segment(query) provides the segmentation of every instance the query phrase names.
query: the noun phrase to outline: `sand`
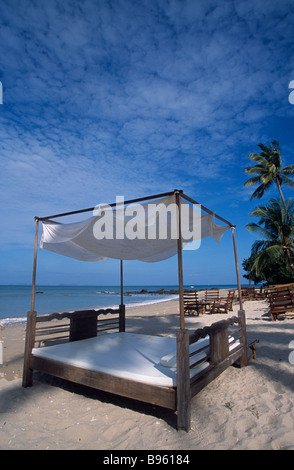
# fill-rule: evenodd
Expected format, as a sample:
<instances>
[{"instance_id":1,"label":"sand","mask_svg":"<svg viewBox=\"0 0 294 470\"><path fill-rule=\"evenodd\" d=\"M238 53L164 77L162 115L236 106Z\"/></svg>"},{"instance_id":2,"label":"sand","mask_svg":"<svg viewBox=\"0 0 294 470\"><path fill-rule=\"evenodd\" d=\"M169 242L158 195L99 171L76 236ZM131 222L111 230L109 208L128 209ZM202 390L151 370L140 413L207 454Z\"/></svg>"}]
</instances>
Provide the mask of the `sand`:
<instances>
[{"instance_id":1,"label":"sand","mask_svg":"<svg viewBox=\"0 0 294 470\"><path fill-rule=\"evenodd\" d=\"M25 331L25 325L9 325L0 327L0 338L3 342L4 362L0 369L0 449L15 450L216 450L263 450L294 449L294 409L293 402L294 380L294 366L289 359L291 351L289 344L294 338L294 318L283 318L273 323L268 315L267 301L244 301L248 336L252 339L258 338L256 361L251 359L247 368L230 367L196 396L192 402L191 432L177 431L175 415L172 411L94 390L36 373L33 387L24 389L21 384ZM127 308L126 331L150 334L173 335L179 327L178 301L170 301L147 306ZM228 317L224 314L185 316L186 327L192 330ZM234 314L238 311L237 303L234 307Z\"/></svg>"}]
</instances>

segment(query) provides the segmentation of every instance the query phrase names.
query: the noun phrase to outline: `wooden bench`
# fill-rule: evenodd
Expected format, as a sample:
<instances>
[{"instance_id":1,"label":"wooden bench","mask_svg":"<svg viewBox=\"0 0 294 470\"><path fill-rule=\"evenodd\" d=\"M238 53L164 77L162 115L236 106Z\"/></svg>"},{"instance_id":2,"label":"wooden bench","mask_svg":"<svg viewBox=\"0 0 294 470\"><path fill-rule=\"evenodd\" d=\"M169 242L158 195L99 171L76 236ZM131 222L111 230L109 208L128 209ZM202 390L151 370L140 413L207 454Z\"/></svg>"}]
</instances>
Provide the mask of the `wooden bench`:
<instances>
[{"instance_id":1,"label":"wooden bench","mask_svg":"<svg viewBox=\"0 0 294 470\"><path fill-rule=\"evenodd\" d=\"M270 312L272 321L276 321L278 314L285 314L290 311L294 316L294 289L290 286L281 286L279 287L275 287L268 290L268 299L270 306Z\"/></svg>"}]
</instances>

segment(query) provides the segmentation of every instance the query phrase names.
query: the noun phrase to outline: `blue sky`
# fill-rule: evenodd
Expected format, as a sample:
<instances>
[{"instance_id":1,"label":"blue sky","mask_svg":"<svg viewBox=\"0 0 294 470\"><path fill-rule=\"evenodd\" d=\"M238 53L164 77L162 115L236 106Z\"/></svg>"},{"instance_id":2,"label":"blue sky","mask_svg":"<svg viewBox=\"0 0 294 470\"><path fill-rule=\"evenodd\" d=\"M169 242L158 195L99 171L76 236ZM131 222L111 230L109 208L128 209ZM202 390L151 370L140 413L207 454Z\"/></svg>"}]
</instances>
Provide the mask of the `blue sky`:
<instances>
[{"instance_id":1,"label":"blue sky","mask_svg":"<svg viewBox=\"0 0 294 470\"><path fill-rule=\"evenodd\" d=\"M293 163L294 105L289 102L289 84L294 78L294 0L221 0L49 0L45 2L33 0L2 0L0 4L0 79L3 91L3 102L0 106L1 224L1 264L0 283L27 284L31 283L34 233L34 217L94 206L101 202L114 202L117 194L129 199L179 189L236 225L239 265L249 255L254 238L244 227L250 220L249 213L258 204L278 195L275 189L260 201L249 201L253 190L242 187L247 178L242 169L250 165L249 153L258 151L258 142L280 141L284 166ZM37 284L116 284L120 281L118 261L84 263L39 250ZM235 273L231 235L228 231L220 244L204 239L199 250L184 253L184 280L186 284L235 283ZM125 283L130 284L177 284L177 259L173 258L158 264L127 262L125 268ZM285 197L293 196L293 191L284 188Z\"/></svg>"}]
</instances>

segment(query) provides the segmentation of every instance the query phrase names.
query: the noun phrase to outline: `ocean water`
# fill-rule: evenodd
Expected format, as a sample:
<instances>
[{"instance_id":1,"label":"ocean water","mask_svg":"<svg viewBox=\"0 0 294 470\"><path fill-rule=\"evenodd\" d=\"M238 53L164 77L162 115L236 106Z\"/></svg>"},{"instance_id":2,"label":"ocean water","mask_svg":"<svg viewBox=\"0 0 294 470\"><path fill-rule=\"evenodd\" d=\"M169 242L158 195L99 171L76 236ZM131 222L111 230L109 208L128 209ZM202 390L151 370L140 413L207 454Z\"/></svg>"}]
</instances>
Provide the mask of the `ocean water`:
<instances>
[{"instance_id":1,"label":"ocean water","mask_svg":"<svg viewBox=\"0 0 294 470\"><path fill-rule=\"evenodd\" d=\"M55 312L59 312L92 308L117 307L120 303L120 286L36 286L35 305L35 309L39 315L46 314ZM3 324L21 322L26 320L27 311L30 310L31 302L31 286L2 285L0 288L0 322ZM133 305L148 304L177 299L179 295L169 292L172 290L178 290L178 286L124 286L124 301L125 305ZM188 285L184 288L204 289L211 286L192 286ZM223 286L219 285L213 287L228 288L236 288L236 285L227 285ZM154 292L163 289L168 292L162 294ZM142 290L147 290L148 292L141 293Z\"/></svg>"}]
</instances>

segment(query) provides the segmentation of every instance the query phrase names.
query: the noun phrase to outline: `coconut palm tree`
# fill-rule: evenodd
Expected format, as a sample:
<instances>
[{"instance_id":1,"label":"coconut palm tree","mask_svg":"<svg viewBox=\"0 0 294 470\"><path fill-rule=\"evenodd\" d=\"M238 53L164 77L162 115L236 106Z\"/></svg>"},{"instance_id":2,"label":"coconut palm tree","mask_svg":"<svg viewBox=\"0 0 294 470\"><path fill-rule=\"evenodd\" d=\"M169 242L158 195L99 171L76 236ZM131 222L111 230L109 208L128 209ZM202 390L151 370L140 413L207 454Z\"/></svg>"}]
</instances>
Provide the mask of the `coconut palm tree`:
<instances>
[{"instance_id":1,"label":"coconut palm tree","mask_svg":"<svg viewBox=\"0 0 294 470\"><path fill-rule=\"evenodd\" d=\"M294 164L282 168L282 163L281 152L279 146L279 142L275 141L272 141L269 147L261 143L257 145L261 150L261 154L251 153L248 157L257 164L252 167L247 167L244 171L249 175L255 175L248 179L243 186L248 187L255 184L259 185L252 195L251 200L256 197L256 198L260 199L269 188L275 183L277 186L283 205L286 211L286 204L281 187L284 184L294 189L294 182L291 178L294 174Z\"/></svg>"},{"instance_id":2,"label":"coconut palm tree","mask_svg":"<svg viewBox=\"0 0 294 470\"><path fill-rule=\"evenodd\" d=\"M258 275L262 270L265 265L274 259L284 258L285 262L293 273L294 267L293 263L294 257L294 248L293 244L294 234L294 202L289 198L285 203L285 209L281 201L276 199L270 199L267 205L258 207L253 210L250 215L259 218L258 223L251 223L245 226L249 231L260 234L262 239L257 241L253 244L251 253L256 257L251 269Z\"/></svg>"}]
</instances>

